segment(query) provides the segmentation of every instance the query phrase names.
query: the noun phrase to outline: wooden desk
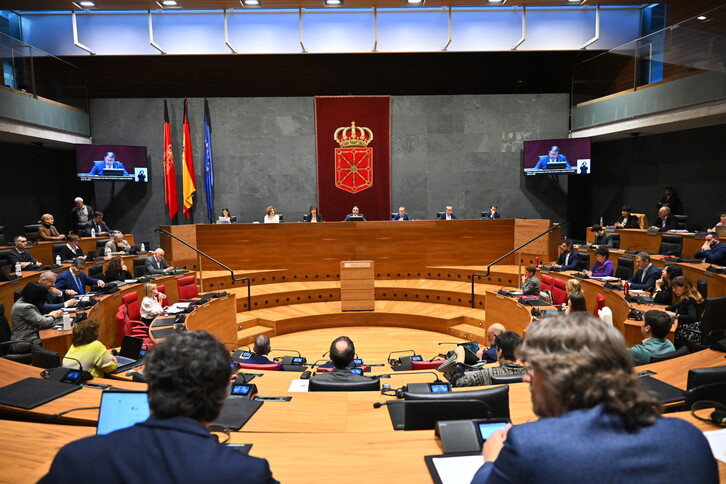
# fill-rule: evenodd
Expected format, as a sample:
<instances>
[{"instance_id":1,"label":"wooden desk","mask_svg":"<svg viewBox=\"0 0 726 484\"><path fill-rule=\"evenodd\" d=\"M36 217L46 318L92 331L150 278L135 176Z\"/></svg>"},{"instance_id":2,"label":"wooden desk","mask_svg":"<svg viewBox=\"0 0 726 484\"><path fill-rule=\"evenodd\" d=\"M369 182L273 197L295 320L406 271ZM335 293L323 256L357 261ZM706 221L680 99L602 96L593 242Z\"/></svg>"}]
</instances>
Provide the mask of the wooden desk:
<instances>
[{"instance_id":1,"label":"wooden desk","mask_svg":"<svg viewBox=\"0 0 726 484\"><path fill-rule=\"evenodd\" d=\"M651 232L647 230L639 229L616 229L607 231L620 234L620 247L623 251L628 249L647 252L654 254L658 253L661 245L662 235L677 235L682 237L683 243L682 257L692 258L695 253L699 251L705 240L703 235L696 235L692 233ZM594 235L588 226L586 233L588 243L594 242Z\"/></svg>"},{"instance_id":2,"label":"wooden desk","mask_svg":"<svg viewBox=\"0 0 726 484\"><path fill-rule=\"evenodd\" d=\"M57 244L66 244L65 240L57 241L40 241L28 248L35 259L43 265L49 265L54 263L54 259L52 253L53 246ZM97 242L100 240L108 240L110 236L93 238L85 237L80 239L78 245L82 250L85 255L90 251L97 251ZM124 234L124 238L130 245L134 245L134 238L133 234ZM15 245L0 248L3 249L13 248ZM103 255L103 249L99 255Z\"/></svg>"},{"instance_id":3,"label":"wooden desk","mask_svg":"<svg viewBox=\"0 0 726 484\"><path fill-rule=\"evenodd\" d=\"M186 314L185 325L189 331L204 330L212 334L229 348L237 348L236 298L233 294L220 298L215 298L202 305L196 306L192 312ZM162 330L162 332L174 324L175 316L160 316L153 321L150 334L155 343L163 340L164 336L154 335L155 331Z\"/></svg>"}]
</instances>

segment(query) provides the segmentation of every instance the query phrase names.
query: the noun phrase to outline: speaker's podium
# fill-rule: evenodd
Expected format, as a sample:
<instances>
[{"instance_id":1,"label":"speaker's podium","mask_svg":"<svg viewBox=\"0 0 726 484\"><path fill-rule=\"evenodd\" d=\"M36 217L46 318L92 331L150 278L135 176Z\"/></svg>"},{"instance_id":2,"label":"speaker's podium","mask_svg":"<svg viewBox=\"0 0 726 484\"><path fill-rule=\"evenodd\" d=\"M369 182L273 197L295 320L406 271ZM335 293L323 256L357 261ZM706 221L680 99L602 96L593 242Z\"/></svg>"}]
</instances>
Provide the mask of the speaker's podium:
<instances>
[{"instance_id":1,"label":"speaker's podium","mask_svg":"<svg viewBox=\"0 0 726 484\"><path fill-rule=\"evenodd\" d=\"M360 261L341 261L340 266L341 292L341 311L354 311L375 310L374 265L374 261L362 260Z\"/></svg>"}]
</instances>

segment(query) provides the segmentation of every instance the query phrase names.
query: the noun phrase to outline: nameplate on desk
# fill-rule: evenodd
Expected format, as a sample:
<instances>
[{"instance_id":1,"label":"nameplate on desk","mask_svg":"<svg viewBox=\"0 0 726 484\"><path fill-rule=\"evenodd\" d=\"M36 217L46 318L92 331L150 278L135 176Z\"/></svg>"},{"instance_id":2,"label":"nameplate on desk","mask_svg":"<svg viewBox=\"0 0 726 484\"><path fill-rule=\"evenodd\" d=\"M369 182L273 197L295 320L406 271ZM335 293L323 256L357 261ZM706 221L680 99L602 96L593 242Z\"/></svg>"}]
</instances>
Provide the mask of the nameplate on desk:
<instances>
[{"instance_id":1,"label":"nameplate on desk","mask_svg":"<svg viewBox=\"0 0 726 484\"><path fill-rule=\"evenodd\" d=\"M344 268L369 268L371 267L371 263L369 262L344 262L343 265Z\"/></svg>"}]
</instances>

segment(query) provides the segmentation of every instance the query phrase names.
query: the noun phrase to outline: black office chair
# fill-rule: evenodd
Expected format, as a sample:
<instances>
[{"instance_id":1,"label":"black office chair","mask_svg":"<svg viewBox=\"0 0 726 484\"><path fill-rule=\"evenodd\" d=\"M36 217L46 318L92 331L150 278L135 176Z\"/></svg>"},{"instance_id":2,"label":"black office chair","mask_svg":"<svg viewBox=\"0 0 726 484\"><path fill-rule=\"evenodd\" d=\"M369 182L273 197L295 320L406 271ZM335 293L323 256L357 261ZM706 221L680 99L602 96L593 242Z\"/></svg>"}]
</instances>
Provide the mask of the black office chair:
<instances>
[{"instance_id":1,"label":"black office chair","mask_svg":"<svg viewBox=\"0 0 726 484\"><path fill-rule=\"evenodd\" d=\"M144 275L145 267L145 263L148 257L138 257L133 260L133 268L135 277L138 278Z\"/></svg>"},{"instance_id":2,"label":"black office chair","mask_svg":"<svg viewBox=\"0 0 726 484\"><path fill-rule=\"evenodd\" d=\"M5 308L3 303L0 303L0 357L21 363L30 364L31 360L31 343L23 343L27 350L26 352L12 352L11 347L14 343L10 342L11 330L5 315Z\"/></svg>"},{"instance_id":3,"label":"black office chair","mask_svg":"<svg viewBox=\"0 0 726 484\"><path fill-rule=\"evenodd\" d=\"M708 297L708 285L706 280L704 279L698 279L696 284L696 288L703 298L705 301Z\"/></svg>"},{"instance_id":4,"label":"black office chair","mask_svg":"<svg viewBox=\"0 0 726 484\"><path fill-rule=\"evenodd\" d=\"M681 256L683 244L683 237L679 235L665 234L661 236L661 243L658 254Z\"/></svg>"},{"instance_id":5,"label":"black office chair","mask_svg":"<svg viewBox=\"0 0 726 484\"><path fill-rule=\"evenodd\" d=\"M697 368L688 369L687 384L686 389L689 390L693 388L708 384L719 383L726 383L726 366L715 366L717 367Z\"/></svg>"},{"instance_id":6,"label":"black office chair","mask_svg":"<svg viewBox=\"0 0 726 484\"><path fill-rule=\"evenodd\" d=\"M105 249L105 244L110 241L114 239L111 238L106 238L102 239L98 239L97 242L96 246L97 252L98 250L100 254L103 254Z\"/></svg>"},{"instance_id":7,"label":"black office chair","mask_svg":"<svg viewBox=\"0 0 726 484\"><path fill-rule=\"evenodd\" d=\"M676 219L676 229L681 230L688 230L688 222L689 216L687 215L678 215L674 214L674 215Z\"/></svg>"},{"instance_id":8,"label":"black office chair","mask_svg":"<svg viewBox=\"0 0 726 484\"><path fill-rule=\"evenodd\" d=\"M685 345L674 351L658 355L651 356L650 363L652 363L669 360L675 358L686 355L690 352L688 347Z\"/></svg>"},{"instance_id":9,"label":"black office chair","mask_svg":"<svg viewBox=\"0 0 726 484\"><path fill-rule=\"evenodd\" d=\"M103 264L95 264L97 265L93 265L88 268L88 275L93 278L98 279L102 279L103 277Z\"/></svg>"},{"instance_id":10,"label":"black office chair","mask_svg":"<svg viewBox=\"0 0 726 484\"><path fill-rule=\"evenodd\" d=\"M704 349L716 342L726 337L726 318L722 315L726 314L726 296L721 297L706 299L703 308L700 329L696 330L697 329L680 328L684 331L699 335L701 340L700 344L693 344L700 349Z\"/></svg>"},{"instance_id":11,"label":"black office chair","mask_svg":"<svg viewBox=\"0 0 726 484\"><path fill-rule=\"evenodd\" d=\"M498 376L492 375L491 380L493 385L502 384L510 384L523 382L524 373L520 375L504 375Z\"/></svg>"},{"instance_id":12,"label":"black office chair","mask_svg":"<svg viewBox=\"0 0 726 484\"><path fill-rule=\"evenodd\" d=\"M2 246L6 245L6 238L4 230L4 226L0 226L0 246Z\"/></svg>"},{"instance_id":13,"label":"black office chair","mask_svg":"<svg viewBox=\"0 0 726 484\"><path fill-rule=\"evenodd\" d=\"M21 298L22 292L24 287L19 287L21 288L16 289L13 294L14 298L14 302L16 302Z\"/></svg>"},{"instance_id":14,"label":"black office chair","mask_svg":"<svg viewBox=\"0 0 726 484\"><path fill-rule=\"evenodd\" d=\"M80 237L85 237L86 235L86 224L84 223L78 223L76 227L76 234Z\"/></svg>"},{"instance_id":15,"label":"black office chair","mask_svg":"<svg viewBox=\"0 0 726 484\"><path fill-rule=\"evenodd\" d=\"M380 391L380 380L377 378L371 378L370 381L332 381L319 380L314 377L310 379L308 391Z\"/></svg>"},{"instance_id":16,"label":"black office chair","mask_svg":"<svg viewBox=\"0 0 726 484\"><path fill-rule=\"evenodd\" d=\"M62 250L66 245L65 243L63 244L54 244L52 248L52 260L54 264L56 260L57 255L59 257Z\"/></svg>"},{"instance_id":17,"label":"black office chair","mask_svg":"<svg viewBox=\"0 0 726 484\"><path fill-rule=\"evenodd\" d=\"M492 388L477 390L440 393L414 393L404 392L403 396L405 400L434 400L438 401L453 400L474 400L483 402L487 405L492 417L510 418L509 403L509 385L503 385Z\"/></svg>"},{"instance_id":18,"label":"black office chair","mask_svg":"<svg viewBox=\"0 0 726 484\"><path fill-rule=\"evenodd\" d=\"M38 239L38 230L41 225L42 224L37 223L31 224L24 225L25 236L29 243L33 244L37 243Z\"/></svg>"},{"instance_id":19,"label":"black office chair","mask_svg":"<svg viewBox=\"0 0 726 484\"><path fill-rule=\"evenodd\" d=\"M707 384L695 387L688 390L684 393L685 398L683 408L683 410L690 411L694 403L705 400L722 403L726 402L726 382L721 382L719 383L715 383Z\"/></svg>"},{"instance_id":20,"label":"black office chair","mask_svg":"<svg viewBox=\"0 0 726 484\"><path fill-rule=\"evenodd\" d=\"M237 216L230 216L230 223L237 223Z\"/></svg>"},{"instance_id":21,"label":"black office chair","mask_svg":"<svg viewBox=\"0 0 726 484\"><path fill-rule=\"evenodd\" d=\"M445 212L436 212L435 219L445 219Z\"/></svg>"},{"instance_id":22,"label":"black office chair","mask_svg":"<svg viewBox=\"0 0 726 484\"><path fill-rule=\"evenodd\" d=\"M590 269L591 265L590 264L590 254L580 252L581 263L577 270L581 271L583 270Z\"/></svg>"},{"instance_id":23,"label":"black office chair","mask_svg":"<svg viewBox=\"0 0 726 484\"><path fill-rule=\"evenodd\" d=\"M614 275L618 278L624 280L628 280L632 278L634 273L634 259L627 257L618 257L618 263L617 268Z\"/></svg>"},{"instance_id":24,"label":"black office chair","mask_svg":"<svg viewBox=\"0 0 726 484\"><path fill-rule=\"evenodd\" d=\"M619 249L620 247L620 235L622 234L616 233L611 233L609 234L610 240L610 248L615 249Z\"/></svg>"},{"instance_id":25,"label":"black office chair","mask_svg":"<svg viewBox=\"0 0 726 484\"><path fill-rule=\"evenodd\" d=\"M49 368L56 368L62 366L62 359L59 353L42 348L43 347L33 346L31 353L31 365L37 367L48 369Z\"/></svg>"}]
</instances>

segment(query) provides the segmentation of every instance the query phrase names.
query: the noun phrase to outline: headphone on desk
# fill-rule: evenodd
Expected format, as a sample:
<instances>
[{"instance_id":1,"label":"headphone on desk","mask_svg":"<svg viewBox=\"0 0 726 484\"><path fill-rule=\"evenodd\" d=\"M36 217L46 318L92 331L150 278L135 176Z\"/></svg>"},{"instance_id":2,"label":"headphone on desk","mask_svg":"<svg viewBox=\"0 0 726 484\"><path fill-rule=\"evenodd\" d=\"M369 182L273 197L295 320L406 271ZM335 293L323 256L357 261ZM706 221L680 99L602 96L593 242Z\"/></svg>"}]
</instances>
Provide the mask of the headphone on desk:
<instances>
[{"instance_id":1,"label":"headphone on desk","mask_svg":"<svg viewBox=\"0 0 726 484\"><path fill-rule=\"evenodd\" d=\"M691 415L695 418L701 421L713 424L717 426L726 428L726 405L722 404L722 403L710 400L702 400L694 403L691 408ZM714 410L707 419L696 414L697 410L705 409L706 408L714 408Z\"/></svg>"}]
</instances>

